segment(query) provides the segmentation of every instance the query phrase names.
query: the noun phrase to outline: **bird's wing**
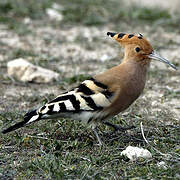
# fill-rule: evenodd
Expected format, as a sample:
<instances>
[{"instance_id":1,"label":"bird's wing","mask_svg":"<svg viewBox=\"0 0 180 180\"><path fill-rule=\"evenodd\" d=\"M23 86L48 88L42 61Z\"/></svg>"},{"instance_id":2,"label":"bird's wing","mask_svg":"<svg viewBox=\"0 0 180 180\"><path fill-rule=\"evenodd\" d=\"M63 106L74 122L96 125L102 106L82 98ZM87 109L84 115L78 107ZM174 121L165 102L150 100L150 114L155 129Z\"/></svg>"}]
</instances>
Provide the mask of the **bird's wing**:
<instances>
[{"instance_id":1,"label":"bird's wing","mask_svg":"<svg viewBox=\"0 0 180 180\"><path fill-rule=\"evenodd\" d=\"M78 87L68 92L64 93L60 95L40 108L39 108L38 112L41 116L41 118L51 118L51 116L56 115L61 113L72 112L74 113L84 111L99 111L110 105L112 97L113 97L113 93L109 92L107 86L97 81L93 78L91 78L91 79L83 81Z\"/></svg>"}]
</instances>

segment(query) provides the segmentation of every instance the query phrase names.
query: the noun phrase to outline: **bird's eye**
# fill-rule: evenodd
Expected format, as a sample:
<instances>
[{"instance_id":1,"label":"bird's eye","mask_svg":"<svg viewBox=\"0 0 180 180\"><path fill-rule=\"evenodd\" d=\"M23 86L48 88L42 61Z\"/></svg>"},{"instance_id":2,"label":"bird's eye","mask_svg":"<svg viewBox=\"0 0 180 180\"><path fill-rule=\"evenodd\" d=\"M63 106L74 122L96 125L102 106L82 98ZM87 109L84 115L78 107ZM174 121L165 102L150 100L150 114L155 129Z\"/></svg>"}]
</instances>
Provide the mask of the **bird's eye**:
<instances>
[{"instance_id":1,"label":"bird's eye","mask_svg":"<svg viewBox=\"0 0 180 180\"><path fill-rule=\"evenodd\" d=\"M136 52L139 52L141 49L138 47L135 48Z\"/></svg>"}]
</instances>

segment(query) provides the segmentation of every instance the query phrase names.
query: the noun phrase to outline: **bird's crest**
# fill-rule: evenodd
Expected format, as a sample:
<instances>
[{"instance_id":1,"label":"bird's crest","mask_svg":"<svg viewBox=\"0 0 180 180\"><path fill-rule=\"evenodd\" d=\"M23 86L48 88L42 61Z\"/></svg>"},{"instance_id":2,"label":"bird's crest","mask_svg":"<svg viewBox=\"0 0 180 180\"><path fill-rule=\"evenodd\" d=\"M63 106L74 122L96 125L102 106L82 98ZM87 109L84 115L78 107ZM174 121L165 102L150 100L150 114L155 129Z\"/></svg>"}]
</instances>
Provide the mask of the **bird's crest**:
<instances>
[{"instance_id":1,"label":"bird's crest","mask_svg":"<svg viewBox=\"0 0 180 180\"><path fill-rule=\"evenodd\" d=\"M119 33L107 32L107 35L119 41L131 41L137 39L143 39L143 35L139 33L138 35L123 33Z\"/></svg>"},{"instance_id":2,"label":"bird's crest","mask_svg":"<svg viewBox=\"0 0 180 180\"><path fill-rule=\"evenodd\" d=\"M107 32L107 35L111 37L117 41L123 46L127 45L128 44L137 44L144 47L149 47L147 48L151 47L152 48L151 44L145 39L143 35L139 33L138 35L131 34L125 33L121 33Z\"/></svg>"}]
</instances>

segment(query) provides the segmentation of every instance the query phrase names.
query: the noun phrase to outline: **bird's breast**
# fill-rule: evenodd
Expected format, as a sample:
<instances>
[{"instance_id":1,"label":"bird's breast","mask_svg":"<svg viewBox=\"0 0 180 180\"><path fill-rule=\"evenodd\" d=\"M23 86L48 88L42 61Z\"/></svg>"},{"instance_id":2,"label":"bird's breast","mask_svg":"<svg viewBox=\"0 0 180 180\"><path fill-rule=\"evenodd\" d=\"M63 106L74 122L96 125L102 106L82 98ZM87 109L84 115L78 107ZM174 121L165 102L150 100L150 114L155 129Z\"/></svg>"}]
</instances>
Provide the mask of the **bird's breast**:
<instances>
[{"instance_id":1,"label":"bird's breast","mask_svg":"<svg viewBox=\"0 0 180 180\"><path fill-rule=\"evenodd\" d=\"M136 69L134 72L131 68L131 71L128 73L121 74L120 78L119 79L119 88L116 89L116 96L115 96L113 108L111 108L112 113L114 114L118 114L118 113L123 111L129 107L140 95L143 91L145 85L146 79L146 73L142 71L140 70L142 69Z\"/></svg>"}]
</instances>

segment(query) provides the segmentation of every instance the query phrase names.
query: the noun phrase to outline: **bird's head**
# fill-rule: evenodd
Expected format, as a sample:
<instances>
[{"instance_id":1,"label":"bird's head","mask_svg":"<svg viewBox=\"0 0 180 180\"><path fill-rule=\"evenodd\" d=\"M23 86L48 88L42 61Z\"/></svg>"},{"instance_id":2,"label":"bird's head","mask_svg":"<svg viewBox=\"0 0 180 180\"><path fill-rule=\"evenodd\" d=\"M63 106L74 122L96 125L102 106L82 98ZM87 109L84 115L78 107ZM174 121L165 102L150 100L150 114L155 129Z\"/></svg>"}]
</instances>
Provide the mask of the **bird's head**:
<instances>
[{"instance_id":1,"label":"bird's head","mask_svg":"<svg viewBox=\"0 0 180 180\"><path fill-rule=\"evenodd\" d=\"M154 51L150 43L144 38L142 34L140 34L137 36L132 34L118 33L108 32L107 35L111 37L117 41L121 44L121 46L125 48L125 60L134 60L140 63L145 65L150 63L151 59L157 60L167 64L172 67L172 68L177 69L176 66L175 66L166 59L162 57Z\"/></svg>"}]
</instances>

